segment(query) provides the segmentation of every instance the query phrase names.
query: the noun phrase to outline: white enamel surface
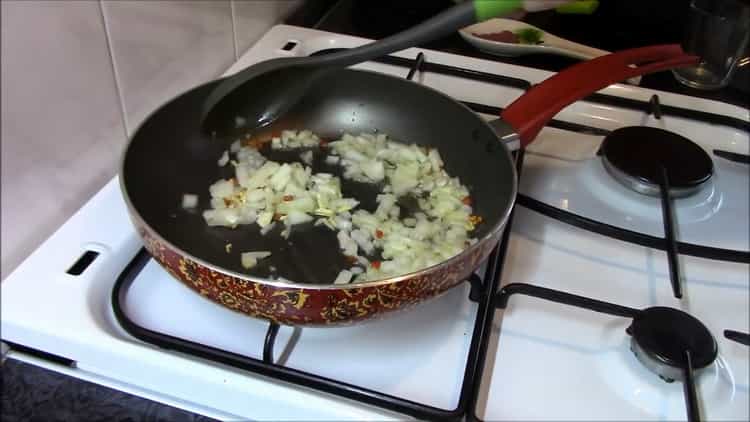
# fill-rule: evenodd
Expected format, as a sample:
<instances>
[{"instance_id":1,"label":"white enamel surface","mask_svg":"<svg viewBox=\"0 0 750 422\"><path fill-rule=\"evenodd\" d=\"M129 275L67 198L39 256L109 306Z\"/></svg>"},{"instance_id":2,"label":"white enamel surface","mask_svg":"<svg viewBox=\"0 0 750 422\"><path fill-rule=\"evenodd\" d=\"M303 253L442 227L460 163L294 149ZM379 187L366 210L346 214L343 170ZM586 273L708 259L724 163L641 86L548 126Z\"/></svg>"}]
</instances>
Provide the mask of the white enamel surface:
<instances>
[{"instance_id":1,"label":"white enamel surface","mask_svg":"<svg viewBox=\"0 0 750 422\"><path fill-rule=\"evenodd\" d=\"M394 419L393 415L301 389L290 388L282 383L239 372L230 368L162 350L135 340L118 327L112 314L109 296L116 277L141 246L138 238L129 222L125 206L120 194L117 179L113 179L88 203L2 283L2 339L76 360L76 369L67 373L117 388L127 386L126 390L155 400L198 411L209 409L205 414L233 415L232 419L293 420L331 420ZM64 273L87 248L102 253L80 277ZM181 304L171 302L174 297L164 297L158 307L167 314ZM176 281L165 280L176 286Z\"/></svg>"},{"instance_id":2,"label":"white enamel surface","mask_svg":"<svg viewBox=\"0 0 750 422\"><path fill-rule=\"evenodd\" d=\"M275 349L275 358L286 366L314 373L351 384L449 410L457 406L477 305L466 300L469 290L468 285L452 290L441 297L422 306L418 312L406 312L381 320L344 328L308 328L301 330L297 339L292 341L294 329L285 326L280 329ZM268 324L236 313L207 300L175 281L159 265L150 261L133 283L126 298L126 312L136 323L150 329L188 339L254 358L262 358L262 346ZM168 313L163 312L166 301L176 304ZM410 353L403 353L403 347L408 347Z\"/></svg>"},{"instance_id":3,"label":"white enamel surface","mask_svg":"<svg viewBox=\"0 0 750 422\"><path fill-rule=\"evenodd\" d=\"M141 245L129 222L115 178L2 283L2 338L76 360L78 367L64 372L187 409L222 418L281 420L393 420L405 417L261 377L146 345L128 336L112 319L109 298L112 283ZM626 347L625 319L568 308L530 298L514 297L507 311L497 313L477 414L489 420L685 419L680 384L667 385L638 366ZM681 257L686 296L681 303L672 297L664 254L584 232L518 208L503 281L537 284L634 307L656 305L680 307L694 314L708 326L718 340L721 360L699 376L704 415L712 419L748 420L748 349L720 337L724 328L748 332L748 266ZM351 329L304 329L292 349L285 347L293 336L291 329L281 329L275 356L288 366L318 373L445 408L454 407L475 306L464 300L466 286L408 313ZM647 199L612 189L598 198L592 194L615 182L594 177L599 138L546 127L527 157L520 191L544 201L616 224L661 235ZM129 293L126 305L136 320L258 358L257 338L264 336L265 324L231 313L187 291L152 263ZM716 160L718 185L725 194L717 213L694 223L689 218L698 207L679 202L677 209L681 240L747 250L747 196L737 196L748 169ZM636 112L581 101L563 110L556 118L612 130L623 125L650 124L683 133L708 149L717 148L748 153L748 136L721 126L700 125L679 119L650 120ZM265 58L309 53L318 49L359 45L366 40L287 26L276 26L230 69L230 73ZM521 94L519 90L430 73L417 78L461 100L504 106ZM658 92L661 102L748 119L748 111L726 104L617 84L602 92L643 100ZM537 84L548 72L425 50L427 60L523 78ZM101 251L101 256L79 277L64 273L85 249ZM358 67L404 76L407 69L368 63ZM279 50L289 39L301 42L291 53ZM419 51L411 48L397 55L414 58ZM11 356L32 360L11 350Z\"/></svg>"},{"instance_id":4,"label":"white enamel surface","mask_svg":"<svg viewBox=\"0 0 750 422\"><path fill-rule=\"evenodd\" d=\"M629 349L629 338L625 332L629 320L517 295L512 297L506 310L498 312L494 321L488 362L479 401L478 415L485 420L528 420L541 419L572 420L683 420L686 416L681 383L667 384L640 365ZM683 257L685 299L679 301L672 296L665 254L617 242L555 222L518 207L502 284L529 283L632 307L669 306L687 311L702 321L714 335L719 345L719 357L716 363L700 373L697 381L705 420L748 420L748 365L750 354L749 348L722 338L723 329L749 331L750 305L747 266ZM530 406L528 397L547 397L545 406Z\"/></svg>"},{"instance_id":5,"label":"white enamel surface","mask_svg":"<svg viewBox=\"0 0 750 422\"><path fill-rule=\"evenodd\" d=\"M750 177L750 167L713 156L712 149L721 149L749 154L748 137L737 130L719 126L700 125L666 116L660 121L653 119L643 119L643 124L667 129L685 136L705 149L714 162L715 174L706 187L693 196L674 200L675 216L679 226L677 238L681 241L717 247L747 251L750 246L750 228L747 216L749 197L748 181ZM520 192L544 202L599 221L607 221L612 225L657 236L663 236L663 225L659 198L645 196L630 190L611 178L596 155L592 155L587 159L576 161L534 154L527 157L525 169L520 185ZM637 123L623 117L619 127ZM580 135L590 142L592 137L588 135ZM576 142L572 138L564 142Z\"/></svg>"}]
</instances>

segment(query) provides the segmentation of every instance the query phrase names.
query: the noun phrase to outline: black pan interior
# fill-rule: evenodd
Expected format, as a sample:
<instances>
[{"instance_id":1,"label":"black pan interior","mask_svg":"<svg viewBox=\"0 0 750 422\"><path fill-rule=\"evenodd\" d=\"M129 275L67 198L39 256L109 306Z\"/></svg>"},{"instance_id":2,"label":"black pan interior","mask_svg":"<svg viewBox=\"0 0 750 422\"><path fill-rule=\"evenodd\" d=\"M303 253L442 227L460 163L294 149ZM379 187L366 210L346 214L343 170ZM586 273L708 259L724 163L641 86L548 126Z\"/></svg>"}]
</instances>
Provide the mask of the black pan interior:
<instances>
[{"instance_id":1,"label":"black pan interior","mask_svg":"<svg viewBox=\"0 0 750 422\"><path fill-rule=\"evenodd\" d=\"M280 238L281 224L265 236L260 235L257 225L243 226L233 229L206 226L199 212L181 209L182 194L191 193L200 195L200 210L209 208L208 186L219 179L232 177L231 166L219 168L216 161L236 138L214 138L201 133L198 120L202 101L215 86L215 82L194 89L171 101L149 117L133 137L125 155L121 174L125 191L136 213L166 240L191 255L217 266L241 273L265 277L276 275L299 283L330 284L340 270L350 266L340 252L334 232L322 226L295 226L289 239ZM383 132L400 141L438 148L449 172L469 187L475 211L485 221L474 231L474 237L481 238L498 223L510 205L513 188L513 167L507 153L488 126L467 108L443 94L406 80L370 72L343 69L326 74L285 117L263 130L273 132L282 129L310 129L331 141L344 133ZM362 207L371 209L375 193L372 187L342 181L344 194L362 200ZM249 272L240 265L240 252L268 250L273 254ZM337 171L323 166L321 154L315 154L315 171ZM297 153L270 158L297 160ZM225 250L226 243L232 243L231 253Z\"/></svg>"}]
</instances>

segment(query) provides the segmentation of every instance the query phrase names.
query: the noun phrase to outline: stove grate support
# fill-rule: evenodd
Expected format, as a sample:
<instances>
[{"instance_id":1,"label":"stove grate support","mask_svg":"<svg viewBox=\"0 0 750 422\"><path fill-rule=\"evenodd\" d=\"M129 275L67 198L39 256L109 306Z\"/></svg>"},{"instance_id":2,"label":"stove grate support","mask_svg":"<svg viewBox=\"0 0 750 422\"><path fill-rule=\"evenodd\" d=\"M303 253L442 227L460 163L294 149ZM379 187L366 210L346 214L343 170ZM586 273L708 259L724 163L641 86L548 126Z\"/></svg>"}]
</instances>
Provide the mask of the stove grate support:
<instances>
[{"instance_id":1,"label":"stove grate support","mask_svg":"<svg viewBox=\"0 0 750 422\"><path fill-rule=\"evenodd\" d=\"M662 211L664 232L665 237L664 242L664 248L667 254L670 280L674 296L679 299L683 296L678 257L678 249L675 237L675 230L673 206L669 191L670 187L669 178L666 168L661 167L660 191L661 207Z\"/></svg>"},{"instance_id":2,"label":"stove grate support","mask_svg":"<svg viewBox=\"0 0 750 422\"><path fill-rule=\"evenodd\" d=\"M494 301L495 307L503 309L507 307L510 297L515 294L519 294L551 301L565 305L572 306L620 317L633 318L637 317L642 311L637 309L572 294L560 291L523 283L511 283L502 288L497 294ZM695 422L701 421L698 396L694 378L691 352L685 349L686 365L682 368L684 376L683 385L688 421Z\"/></svg>"},{"instance_id":3,"label":"stove grate support","mask_svg":"<svg viewBox=\"0 0 750 422\"><path fill-rule=\"evenodd\" d=\"M724 330L724 334L725 338L738 343L748 346L750 346L750 334L736 331L732 330Z\"/></svg>"}]
</instances>

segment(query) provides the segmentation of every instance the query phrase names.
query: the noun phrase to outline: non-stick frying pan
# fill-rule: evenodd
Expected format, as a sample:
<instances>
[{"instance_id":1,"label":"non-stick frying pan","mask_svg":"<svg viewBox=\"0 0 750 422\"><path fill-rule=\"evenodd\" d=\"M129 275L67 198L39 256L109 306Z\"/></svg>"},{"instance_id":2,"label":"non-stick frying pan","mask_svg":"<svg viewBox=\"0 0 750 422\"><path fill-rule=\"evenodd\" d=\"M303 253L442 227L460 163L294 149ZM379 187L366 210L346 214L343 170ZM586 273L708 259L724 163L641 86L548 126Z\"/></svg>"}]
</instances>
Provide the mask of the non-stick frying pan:
<instances>
[{"instance_id":1,"label":"non-stick frying pan","mask_svg":"<svg viewBox=\"0 0 750 422\"><path fill-rule=\"evenodd\" d=\"M199 293L223 305L249 315L288 324L336 324L353 322L407 307L434 296L460 283L485 259L498 240L516 197L516 175L509 149L530 142L549 119L568 104L611 83L645 73L693 63L696 58L684 55L678 46L657 46L620 52L571 67L530 90L505 110L501 120L488 124L462 104L437 91L403 79L367 71L344 69L329 72L281 119L251 135L258 140L284 129L309 129L327 139L335 139L342 133L383 132L400 141L439 149L448 172L470 188L475 213L484 219L472 235L481 240L460 254L440 264L418 272L384 280L344 285L330 285L340 270L349 266L339 249L335 233L324 226L295 227L289 239L283 239L276 231L263 236L255 225L233 228L207 227L200 213L181 209L181 198L184 193L200 194L199 211L209 206L208 186L218 179L233 177L231 166L218 167L216 161L236 138L215 138L203 134L198 124L202 103L218 82L202 85L177 97L152 114L135 133L124 155L120 176L122 190L133 221L152 256L175 277ZM358 198L363 208L373 210L376 192L371 186L342 180L343 195ZM273 252L264 264L249 272L240 266L239 252L265 250ZM313 165L315 171L339 172L317 157ZM296 160L298 155L275 152L274 160ZM284 280L270 278L269 267L273 266ZM227 243L233 244L230 254L224 248Z\"/></svg>"}]
</instances>

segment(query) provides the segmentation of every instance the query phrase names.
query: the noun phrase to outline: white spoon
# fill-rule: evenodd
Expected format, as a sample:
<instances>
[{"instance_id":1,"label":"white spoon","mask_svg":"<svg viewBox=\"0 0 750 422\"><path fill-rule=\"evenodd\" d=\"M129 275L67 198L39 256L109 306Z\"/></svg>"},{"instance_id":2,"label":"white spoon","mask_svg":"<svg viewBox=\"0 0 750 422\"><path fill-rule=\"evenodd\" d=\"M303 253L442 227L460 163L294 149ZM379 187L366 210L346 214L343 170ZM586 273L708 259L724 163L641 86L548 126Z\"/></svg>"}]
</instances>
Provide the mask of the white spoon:
<instances>
[{"instance_id":1,"label":"white spoon","mask_svg":"<svg viewBox=\"0 0 750 422\"><path fill-rule=\"evenodd\" d=\"M609 51L598 49L561 38L524 22L509 19L495 18L463 28L458 32L464 39L482 51L496 55L513 57L528 54L557 54L583 60L588 60L611 53ZM509 31L515 33L523 29L538 31L540 44L528 44L496 41L480 37L474 34L488 34ZM637 85L640 81L640 77L628 79L629 83Z\"/></svg>"}]
</instances>

